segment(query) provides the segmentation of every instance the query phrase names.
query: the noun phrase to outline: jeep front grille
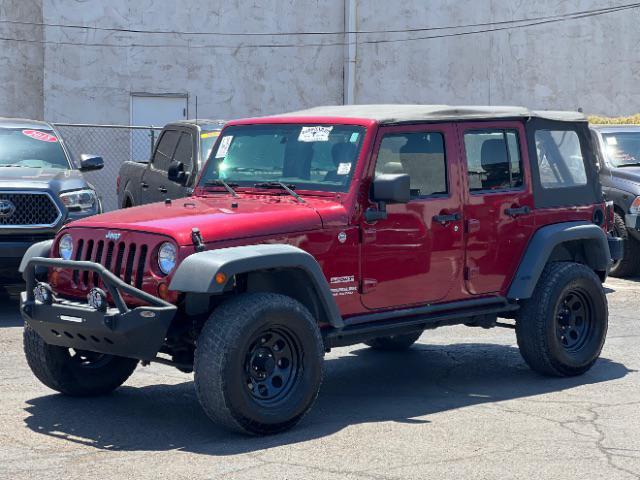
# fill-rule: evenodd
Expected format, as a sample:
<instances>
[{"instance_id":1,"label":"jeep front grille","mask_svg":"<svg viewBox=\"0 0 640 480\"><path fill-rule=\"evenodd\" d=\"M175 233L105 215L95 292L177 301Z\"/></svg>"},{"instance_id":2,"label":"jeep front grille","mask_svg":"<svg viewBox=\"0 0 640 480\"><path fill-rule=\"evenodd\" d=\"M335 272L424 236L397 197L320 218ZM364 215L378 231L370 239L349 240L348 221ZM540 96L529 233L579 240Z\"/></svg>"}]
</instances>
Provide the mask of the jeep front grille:
<instances>
[{"instance_id":1,"label":"jeep front grille","mask_svg":"<svg viewBox=\"0 0 640 480\"><path fill-rule=\"evenodd\" d=\"M100 264L127 283L140 289L142 286L146 268L149 263L149 249L147 245L140 245L133 242L106 240L80 239L75 242L74 249L74 258L78 260L91 261ZM74 270L72 276L74 282L80 289L89 289L95 287L103 287L98 274L85 271Z\"/></svg>"},{"instance_id":2,"label":"jeep front grille","mask_svg":"<svg viewBox=\"0 0 640 480\"><path fill-rule=\"evenodd\" d=\"M0 213L0 228L39 228L54 227L61 219L62 213L58 206L49 194L45 192L26 192L3 191L0 194L0 203L4 207Z\"/></svg>"}]
</instances>

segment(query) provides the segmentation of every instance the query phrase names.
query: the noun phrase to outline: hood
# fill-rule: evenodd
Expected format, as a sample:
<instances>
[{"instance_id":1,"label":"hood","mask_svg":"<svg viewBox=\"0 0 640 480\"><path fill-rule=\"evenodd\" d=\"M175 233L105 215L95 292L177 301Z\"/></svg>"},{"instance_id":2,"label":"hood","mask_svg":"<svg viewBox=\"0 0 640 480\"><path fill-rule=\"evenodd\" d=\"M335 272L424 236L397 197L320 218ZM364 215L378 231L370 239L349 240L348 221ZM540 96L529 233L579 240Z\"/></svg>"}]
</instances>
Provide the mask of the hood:
<instances>
[{"instance_id":1,"label":"hood","mask_svg":"<svg viewBox=\"0 0 640 480\"><path fill-rule=\"evenodd\" d=\"M0 167L0 189L4 188L11 189L47 189L57 193L62 191L86 188L87 183L81 173L76 170L47 169L20 167Z\"/></svg>"},{"instance_id":2,"label":"hood","mask_svg":"<svg viewBox=\"0 0 640 480\"><path fill-rule=\"evenodd\" d=\"M233 198L228 195L220 195L204 197L193 197L175 200L170 203L155 203L106 213L73 222L69 227L82 227L120 230L141 231L160 234L174 238L179 245L192 245L191 233L193 228L199 229L205 242L209 242L265 236L272 236L320 229L327 223L346 222L346 211L342 204L332 199L305 198L306 203L298 203L291 197L276 195L251 195L241 194L239 198Z\"/></svg>"},{"instance_id":3,"label":"hood","mask_svg":"<svg viewBox=\"0 0 640 480\"><path fill-rule=\"evenodd\" d=\"M610 169L612 179L618 187L628 192L635 194L640 194L640 167L619 167Z\"/></svg>"}]
</instances>

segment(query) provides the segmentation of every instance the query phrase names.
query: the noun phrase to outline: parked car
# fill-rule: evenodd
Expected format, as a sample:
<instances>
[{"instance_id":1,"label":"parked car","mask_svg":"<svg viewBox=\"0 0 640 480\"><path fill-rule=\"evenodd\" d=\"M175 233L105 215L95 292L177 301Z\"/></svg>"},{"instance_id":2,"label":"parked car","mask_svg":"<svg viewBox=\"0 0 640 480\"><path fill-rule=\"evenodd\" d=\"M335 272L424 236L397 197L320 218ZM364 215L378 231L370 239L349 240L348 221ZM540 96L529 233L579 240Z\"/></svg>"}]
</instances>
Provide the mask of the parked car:
<instances>
[{"instance_id":1,"label":"parked car","mask_svg":"<svg viewBox=\"0 0 640 480\"><path fill-rule=\"evenodd\" d=\"M140 363L161 362L195 374L196 394L208 417L225 427L253 434L277 433L296 424L314 403L323 377L323 354L331 348L364 342L375 350L398 350L410 347L425 330L447 325L514 328L522 355L533 370L549 376L574 376L588 371L599 356L607 332L608 310L602 283L621 250L619 239L607 238L608 218L600 187L586 119L577 113L536 112L514 107L379 106L324 107L285 115L229 122L222 132L190 198L95 216L66 226L53 241L39 243L26 253L22 266L28 286L21 299L26 357L36 377L52 389L70 395L99 395L119 387ZM46 266L51 273L37 281L34 270ZM515 324L497 321L499 317L515 319Z\"/></svg>"},{"instance_id":2,"label":"parked car","mask_svg":"<svg viewBox=\"0 0 640 480\"><path fill-rule=\"evenodd\" d=\"M62 225L69 221L100 213L101 209L100 200L94 187L83 178L82 172L100 169L104 165L101 157L84 155L78 164L73 160L60 137L50 124L31 120L8 118L0 118L0 277L18 278L18 266L24 254L33 243L52 238Z\"/></svg>"},{"instance_id":3,"label":"parked car","mask_svg":"<svg viewBox=\"0 0 640 480\"><path fill-rule=\"evenodd\" d=\"M640 275L640 125L605 125L601 126L593 125L591 129L598 153L600 179L606 198L614 203L615 215L611 233L615 236L624 240L624 257L613 265L610 275L622 277Z\"/></svg>"},{"instance_id":4,"label":"parked car","mask_svg":"<svg viewBox=\"0 0 640 480\"><path fill-rule=\"evenodd\" d=\"M221 120L199 120L184 121L168 124L163 129L156 143L151 159L146 162L127 161L121 166L117 180L117 192L119 205L124 208L170 199L185 197L192 193L195 180L202 166L206 160L224 124Z\"/></svg>"}]
</instances>

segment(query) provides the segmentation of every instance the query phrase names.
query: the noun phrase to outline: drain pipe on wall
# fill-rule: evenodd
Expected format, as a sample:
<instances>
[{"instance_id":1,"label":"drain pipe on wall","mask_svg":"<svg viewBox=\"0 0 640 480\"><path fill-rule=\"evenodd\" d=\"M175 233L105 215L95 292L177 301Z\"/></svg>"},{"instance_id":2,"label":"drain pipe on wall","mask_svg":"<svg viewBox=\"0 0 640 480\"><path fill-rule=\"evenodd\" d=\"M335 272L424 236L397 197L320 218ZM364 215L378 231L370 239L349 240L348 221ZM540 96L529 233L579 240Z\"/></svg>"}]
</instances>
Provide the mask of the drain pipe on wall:
<instances>
[{"instance_id":1,"label":"drain pipe on wall","mask_svg":"<svg viewBox=\"0 0 640 480\"><path fill-rule=\"evenodd\" d=\"M345 45L343 75L343 104L353 104L355 101L355 78L357 55L357 0L344 0L344 9Z\"/></svg>"}]
</instances>

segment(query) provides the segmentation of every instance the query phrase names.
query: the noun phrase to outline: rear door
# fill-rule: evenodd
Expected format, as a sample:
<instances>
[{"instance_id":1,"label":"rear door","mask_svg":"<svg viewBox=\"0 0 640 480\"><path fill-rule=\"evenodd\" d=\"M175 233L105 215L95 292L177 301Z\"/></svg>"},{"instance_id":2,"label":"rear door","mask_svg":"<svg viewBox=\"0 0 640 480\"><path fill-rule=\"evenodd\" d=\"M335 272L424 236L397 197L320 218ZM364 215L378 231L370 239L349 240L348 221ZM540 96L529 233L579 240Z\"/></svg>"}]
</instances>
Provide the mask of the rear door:
<instances>
[{"instance_id":1,"label":"rear door","mask_svg":"<svg viewBox=\"0 0 640 480\"><path fill-rule=\"evenodd\" d=\"M374 150L375 174L388 173L408 173L411 180L411 200L406 204L386 205L387 218L370 224L363 221L362 302L367 309L379 309L441 301L462 284L463 236L461 214L460 172L455 128L450 124L385 127L380 129Z\"/></svg>"},{"instance_id":2,"label":"rear door","mask_svg":"<svg viewBox=\"0 0 640 480\"><path fill-rule=\"evenodd\" d=\"M464 186L464 212L466 236L465 283L467 290L473 295L496 293L504 290L515 271L533 231L533 199L527 155L525 131L521 122L464 123L458 126L464 166L466 172Z\"/></svg>"}]
</instances>

